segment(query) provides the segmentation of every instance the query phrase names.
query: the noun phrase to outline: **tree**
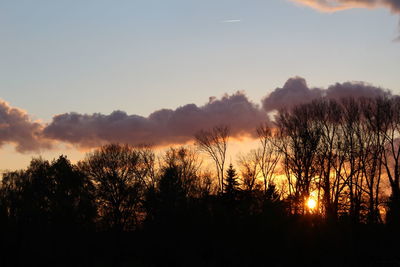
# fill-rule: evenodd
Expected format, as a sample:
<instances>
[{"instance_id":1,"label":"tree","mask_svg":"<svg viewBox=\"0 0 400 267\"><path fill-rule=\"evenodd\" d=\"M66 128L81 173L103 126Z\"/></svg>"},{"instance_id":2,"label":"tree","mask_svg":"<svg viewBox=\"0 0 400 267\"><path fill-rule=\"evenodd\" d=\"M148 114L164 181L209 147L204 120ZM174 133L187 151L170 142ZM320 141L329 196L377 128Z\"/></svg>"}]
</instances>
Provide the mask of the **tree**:
<instances>
[{"instance_id":1,"label":"tree","mask_svg":"<svg viewBox=\"0 0 400 267\"><path fill-rule=\"evenodd\" d=\"M89 180L71 164L69 160L64 156L60 156L57 160L50 162L40 159L33 159L29 167L25 170L5 173L3 177L1 189L3 198L3 202L7 208L9 218L15 223L21 225L44 225L61 226L66 230L71 230L74 228L86 228L93 224L96 213L96 211L93 201L93 187Z\"/></svg>"},{"instance_id":2,"label":"tree","mask_svg":"<svg viewBox=\"0 0 400 267\"><path fill-rule=\"evenodd\" d=\"M400 127L400 98L395 96L393 99L384 99L384 107L386 107L384 118L386 118L388 123L386 131L381 131L384 137L385 143L383 150L383 166L384 166L391 191L391 195L389 201L389 207L388 218L389 222L400 225L400 147L399 143Z\"/></svg>"},{"instance_id":3,"label":"tree","mask_svg":"<svg viewBox=\"0 0 400 267\"><path fill-rule=\"evenodd\" d=\"M359 222L361 211L363 190L362 167L362 161L359 156L363 154L363 141L361 109L358 100L351 98L346 99L342 99L341 104L343 112L342 114L341 125L342 137L338 149L338 154L340 158L340 162L343 162L342 166L337 171L346 187L346 193L343 197L342 205L346 207L345 211L355 223Z\"/></svg>"},{"instance_id":4,"label":"tree","mask_svg":"<svg viewBox=\"0 0 400 267\"><path fill-rule=\"evenodd\" d=\"M182 186L186 196L195 196L197 193L197 184L199 177L199 172L201 165L201 163L196 153L188 148L182 147L177 148L170 148L165 154L163 161L162 171L166 174L166 170L175 170L177 178Z\"/></svg>"},{"instance_id":5,"label":"tree","mask_svg":"<svg viewBox=\"0 0 400 267\"><path fill-rule=\"evenodd\" d=\"M59 225L79 225L79 227L88 227L93 224L96 214L96 208L94 204L94 187L90 180L74 166L71 163L66 156L60 156L57 160L53 160L50 167L50 177L52 180L52 189L51 196L49 196L50 202L50 209L52 213L53 222Z\"/></svg>"},{"instance_id":6,"label":"tree","mask_svg":"<svg viewBox=\"0 0 400 267\"><path fill-rule=\"evenodd\" d=\"M130 230L135 228L139 222L140 209L144 191L146 170L142 169L145 165L138 148L128 145L110 144L102 147L87 155L86 159L79 164L81 169L91 180L95 187L95 194L101 219L108 227L119 232L125 230Z\"/></svg>"},{"instance_id":7,"label":"tree","mask_svg":"<svg viewBox=\"0 0 400 267\"><path fill-rule=\"evenodd\" d=\"M52 197L53 186L50 171L50 163L40 158L32 160L29 166L26 170L7 172L3 174L1 191L4 199L3 202L6 207L8 217L14 224L23 228L28 227L46 227L51 221L51 208L50 201Z\"/></svg>"},{"instance_id":8,"label":"tree","mask_svg":"<svg viewBox=\"0 0 400 267\"><path fill-rule=\"evenodd\" d=\"M224 191L224 172L225 162L226 158L227 144L229 137L229 128L226 126L216 126L210 131L206 131L202 130L195 135L197 145L200 150L208 155L214 162L216 167L219 186L219 189L221 193Z\"/></svg>"},{"instance_id":9,"label":"tree","mask_svg":"<svg viewBox=\"0 0 400 267\"><path fill-rule=\"evenodd\" d=\"M186 205L187 195L180 174L179 166L167 166L162 170L159 182L158 183L158 188L154 188L152 191L148 192L146 202L148 220L153 220L160 223L160 222L164 225L168 225L172 223L172 221L176 220L178 215L182 213Z\"/></svg>"},{"instance_id":10,"label":"tree","mask_svg":"<svg viewBox=\"0 0 400 267\"><path fill-rule=\"evenodd\" d=\"M371 223L376 223L382 221L379 210L380 203L379 198L380 189L382 174L384 163L384 152L386 145L386 139L385 137L390 125L391 116L390 112L391 106L389 99L382 98L378 97L373 99L363 99L361 105L365 122L364 132L367 132L369 138L364 138L367 140L366 145L363 168L362 168L365 176L366 186L366 193L368 200L368 221Z\"/></svg>"},{"instance_id":11,"label":"tree","mask_svg":"<svg viewBox=\"0 0 400 267\"><path fill-rule=\"evenodd\" d=\"M261 170L264 182L264 194L267 194L267 189L269 186L269 184L274 184L274 178L275 170L279 162L280 158L280 154L276 147L274 143L274 138L277 138L273 134L272 129L269 125L265 123L265 124L261 125L257 128L257 132L258 136L261 146L261 148L257 150L256 154L259 159L258 161L260 166L260 170Z\"/></svg>"},{"instance_id":12,"label":"tree","mask_svg":"<svg viewBox=\"0 0 400 267\"><path fill-rule=\"evenodd\" d=\"M225 185L225 195L226 195L228 199L233 200L237 197L238 192L240 191L239 186L240 185L238 179L237 174L235 169L234 169L232 164L230 164L229 167L226 172Z\"/></svg>"},{"instance_id":13,"label":"tree","mask_svg":"<svg viewBox=\"0 0 400 267\"><path fill-rule=\"evenodd\" d=\"M342 108L336 100L332 99L323 99L312 102L310 105L313 110L314 115L313 119L321 131L321 136L317 151L316 161L317 169L316 185L318 194L317 195L317 199L319 200L317 209L329 220L336 220L338 215L338 205L339 199L344 187L339 174L342 167L344 160L339 153L342 136L340 124L343 112Z\"/></svg>"},{"instance_id":14,"label":"tree","mask_svg":"<svg viewBox=\"0 0 400 267\"><path fill-rule=\"evenodd\" d=\"M276 123L279 129L279 142L277 142L277 146L283 157L283 164L288 182L289 189L289 193L294 200L294 213L303 213L306 209L305 200L309 198L312 182L317 172L315 162L317 155L317 150L321 136L321 130L319 126L314 123L313 117L314 115L310 105L304 104L296 107L289 111L281 111Z\"/></svg>"},{"instance_id":15,"label":"tree","mask_svg":"<svg viewBox=\"0 0 400 267\"><path fill-rule=\"evenodd\" d=\"M249 192L253 191L257 184L257 179L261 172L260 165L261 165L260 160L262 159L260 155L259 150L251 150L248 154L244 155L240 155L237 162L239 166L242 179L242 184L245 191Z\"/></svg>"},{"instance_id":16,"label":"tree","mask_svg":"<svg viewBox=\"0 0 400 267\"><path fill-rule=\"evenodd\" d=\"M162 158L161 168L154 187L148 189L146 193L145 205L146 213L146 219L147 223L161 224L171 228L173 223L176 227L178 217L183 215L187 205L188 199L197 197L202 194L198 188L199 172L201 163L198 158L195 152L185 147L171 148L167 150Z\"/></svg>"}]
</instances>

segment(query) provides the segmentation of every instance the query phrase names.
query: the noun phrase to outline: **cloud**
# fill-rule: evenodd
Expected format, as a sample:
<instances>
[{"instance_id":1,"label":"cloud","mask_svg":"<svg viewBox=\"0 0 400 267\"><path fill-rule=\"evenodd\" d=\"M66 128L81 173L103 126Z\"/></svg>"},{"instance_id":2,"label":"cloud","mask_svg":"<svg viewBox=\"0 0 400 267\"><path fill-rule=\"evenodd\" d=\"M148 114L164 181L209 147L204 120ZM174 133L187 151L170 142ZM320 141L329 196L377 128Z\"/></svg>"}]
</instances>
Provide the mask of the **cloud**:
<instances>
[{"instance_id":1,"label":"cloud","mask_svg":"<svg viewBox=\"0 0 400 267\"><path fill-rule=\"evenodd\" d=\"M36 151L42 149L47 149L51 147L50 142L44 138L43 138L42 134L43 126L39 123L31 120L26 112L20 109L12 107L7 103L0 99L0 147L7 143L12 143L16 145L16 151L21 152Z\"/></svg>"},{"instance_id":2,"label":"cloud","mask_svg":"<svg viewBox=\"0 0 400 267\"><path fill-rule=\"evenodd\" d=\"M390 92L363 82L353 82L337 83L325 89L321 88L310 88L304 78L295 77L287 80L282 88L277 88L270 94L262 100L262 108L250 101L243 92L238 92L232 95L224 95L220 100L212 96L204 106L198 106L194 104L188 104L175 109L162 109L154 112L147 117L135 115L129 115L122 111L115 111L108 115L98 113L92 114L67 113L55 116L50 124L44 128L43 133L46 138L68 143L85 148L98 146L102 144L113 142L136 144L150 143L157 146L163 145L182 144L192 140L195 133L203 129L208 129L217 125L224 124L230 126L232 136L239 137L244 135L253 136L256 128L260 123L268 121L267 112L292 107L296 105L309 102L315 99L325 97L338 99L348 97L372 97L384 95L390 95Z\"/></svg>"},{"instance_id":3,"label":"cloud","mask_svg":"<svg viewBox=\"0 0 400 267\"><path fill-rule=\"evenodd\" d=\"M287 80L283 87L277 88L267 96L262 99L262 107L250 101L243 92L237 92L231 95L225 95L221 98L211 97L207 103L201 106L193 104L187 104L175 109L160 109L146 117L135 115L129 115L123 111L115 111L110 114L82 114L73 112L57 115L47 124L32 121L27 113L17 108L12 107L4 101L0 101L0 147L8 143L15 144L18 152L36 151L42 149L51 149L51 144L59 142L67 143L80 148L90 148L113 142L134 144L152 144L156 146L183 144L192 140L196 132L203 129L209 129L217 125L225 124L229 126L233 137L250 136L255 137L255 129L260 123L268 121L268 112L285 108L290 108L296 105L309 102L315 99L326 97L336 99L348 97L362 97L391 96L390 92L381 88L362 82L354 82L336 83L326 88L310 88L304 78L294 77Z\"/></svg>"},{"instance_id":4,"label":"cloud","mask_svg":"<svg viewBox=\"0 0 400 267\"><path fill-rule=\"evenodd\" d=\"M318 10L326 12L332 12L346 9L355 8L377 8L382 7L387 8L393 13L400 14L400 0L291 0L294 2L311 7Z\"/></svg>"},{"instance_id":5,"label":"cloud","mask_svg":"<svg viewBox=\"0 0 400 267\"><path fill-rule=\"evenodd\" d=\"M323 93L329 98L338 99L350 97L356 98L369 97L373 98L381 96L391 96L391 91L378 87L376 87L367 83L361 82L346 82L344 83L337 83L327 88Z\"/></svg>"},{"instance_id":6,"label":"cloud","mask_svg":"<svg viewBox=\"0 0 400 267\"><path fill-rule=\"evenodd\" d=\"M400 0L290 0L293 2L310 7L323 12L334 12L347 9L356 8L387 8L394 14L400 14ZM397 36L392 42L399 42L400 36Z\"/></svg>"},{"instance_id":7,"label":"cloud","mask_svg":"<svg viewBox=\"0 0 400 267\"><path fill-rule=\"evenodd\" d=\"M282 88L277 88L270 94L262 100L263 109L269 112L275 110L279 110L283 108L290 108L296 105L309 102L316 99L324 97L334 99L338 99L350 97L357 98L366 97L389 96L391 95L390 91L362 82L353 82L337 83L328 87L327 89L319 88L309 88L305 79L300 77L289 78Z\"/></svg>"},{"instance_id":8,"label":"cloud","mask_svg":"<svg viewBox=\"0 0 400 267\"><path fill-rule=\"evenodd\" d=\"M202 129L207 129L220 124L227 124L231 129L231 134L237 137L243 135L252 135L259 124L267 120L266 114L263 110L253 103L240 91L232 95L225 95L220 100L213 97L204 105L199 107L194 104L188 104L174 110L168 109L162 109L154 112L147 117L133 115L129 115L122 111L115 111L108 115L97 113L89 115L88 114L68 113L55 116L52 121L44 130L44 135L48 138L64 142L71 143L80 147L95 147L105 143L115 142L135 144L150 143L156 145L182 144L191 140L196 132Z\"/></svg>"},{"instance_id":9,"label":"cloud","mask_svg":"<svg viewBox=\"0 0 400 267\"><path fill-rule=\"evenodd\" d=\"M305 79L300 77L289 78L282 88L277 88L267 97L262 100L263 108L267 111L278 110L284 107L290 107L311 101L322 96L322 93L320 89L311 89L308 87Z\"/></svg>"}]
</instances>

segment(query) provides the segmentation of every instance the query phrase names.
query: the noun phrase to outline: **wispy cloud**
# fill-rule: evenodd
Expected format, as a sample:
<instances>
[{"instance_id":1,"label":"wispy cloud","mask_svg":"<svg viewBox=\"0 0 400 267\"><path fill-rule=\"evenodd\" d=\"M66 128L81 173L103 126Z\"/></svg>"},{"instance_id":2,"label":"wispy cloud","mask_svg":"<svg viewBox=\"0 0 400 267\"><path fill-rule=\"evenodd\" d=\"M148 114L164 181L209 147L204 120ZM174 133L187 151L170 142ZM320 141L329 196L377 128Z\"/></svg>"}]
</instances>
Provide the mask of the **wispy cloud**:
<instances>
[{"instance_id":1,"label":"wispy cloud","mask_svg":"<svg viewBox=\"0 0 400 267\"><path fill-rule=\"evenodd\" d=\"M226 20L220 21L223 23L238 23L242 21L241 19L228 19L230 20Z\"/></svg>"},{"instance_id":2,"label":"wispy cloud","mask_svg":"<svg viewBox=\"0 0 400 267\"><path fill-rule=\"evenodd\" d=\"M386 8L390 10L394 14L400 14L400 0L289 0L295 3L313 8L322 12L334 12L348 9L357 8L371 8L369 9L378 8ZM394 42L400 42L400 36L399 36L392 41Z\"/></svg>"},{"instance_id":3,"label":"wispy cloud","mask_svg":"<svg viewBox=\"0 0 400 267\"><path fill-rule=\"evenodd\" d=\"M317 9L321 11L328 12L340 11L341 10L353 8L373 8L386 7L394 13L400 13L400 0L291 0L291 1Z\"/></svg>"}]
</instances>

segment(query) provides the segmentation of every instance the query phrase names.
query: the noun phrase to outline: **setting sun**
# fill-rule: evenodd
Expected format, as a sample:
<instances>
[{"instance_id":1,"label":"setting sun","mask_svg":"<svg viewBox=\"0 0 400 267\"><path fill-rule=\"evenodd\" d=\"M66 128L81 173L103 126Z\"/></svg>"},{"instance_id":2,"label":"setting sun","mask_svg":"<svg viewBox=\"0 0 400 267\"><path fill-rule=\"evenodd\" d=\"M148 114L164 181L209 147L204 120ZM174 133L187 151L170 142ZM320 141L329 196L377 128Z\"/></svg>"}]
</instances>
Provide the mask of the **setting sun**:
<instances>
[{"instance_id":1,"label":"setting sun","mask_svg":"<svg viewBox=\"0 0 400 267\"><path fill-rule=\"evenodd\" d=\"M314 199L310 198L309 198L307 202L307 204L308 208L312 210L316 207L317 203Z\"/></svg>"}]
</instances>

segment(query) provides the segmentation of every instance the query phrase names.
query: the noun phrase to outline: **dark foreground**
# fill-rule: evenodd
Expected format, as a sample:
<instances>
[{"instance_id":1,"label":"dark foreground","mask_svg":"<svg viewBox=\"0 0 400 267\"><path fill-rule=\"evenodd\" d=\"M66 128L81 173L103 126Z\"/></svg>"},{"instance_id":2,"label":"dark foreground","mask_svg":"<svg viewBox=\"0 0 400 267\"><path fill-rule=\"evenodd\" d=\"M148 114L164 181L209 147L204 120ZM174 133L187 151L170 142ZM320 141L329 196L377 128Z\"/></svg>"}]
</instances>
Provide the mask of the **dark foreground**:
<instances>
[{"instance_id":1,"label":"dark foreground","mask_svg":"<svg viewBox=\"0 0 400 267\"><path fill-rule=\"evenodd\" d=\"M400 266L399 241L399 232L387 225L354 225L344 222L328 224L310 216L287 217L277 213L271 218L271 209L269 214L260 214L243 218L239 216L234 218L222 212L213 217L206 213L188 211L164 222L150 223L141 229L131 232L102 232L69 227L62 229L41 227L18 229L2 228L1 239L0 266L7 266L396 266Z\"/></svg>"}]
</instances>

